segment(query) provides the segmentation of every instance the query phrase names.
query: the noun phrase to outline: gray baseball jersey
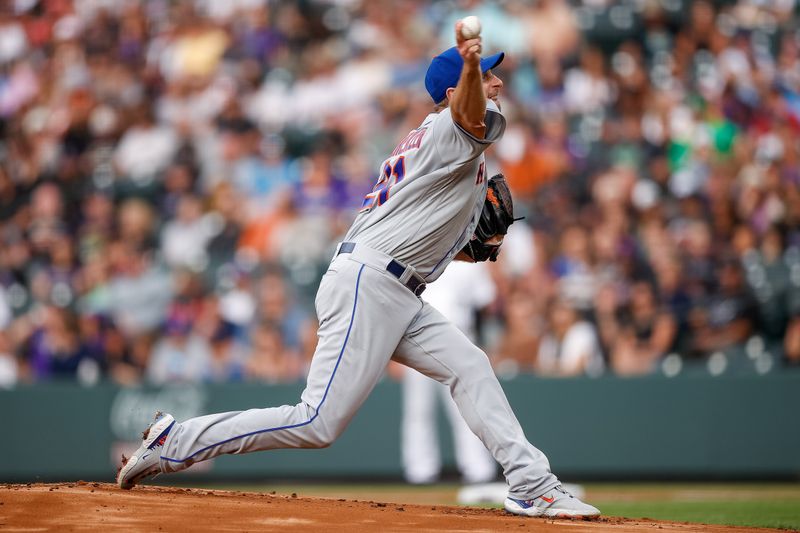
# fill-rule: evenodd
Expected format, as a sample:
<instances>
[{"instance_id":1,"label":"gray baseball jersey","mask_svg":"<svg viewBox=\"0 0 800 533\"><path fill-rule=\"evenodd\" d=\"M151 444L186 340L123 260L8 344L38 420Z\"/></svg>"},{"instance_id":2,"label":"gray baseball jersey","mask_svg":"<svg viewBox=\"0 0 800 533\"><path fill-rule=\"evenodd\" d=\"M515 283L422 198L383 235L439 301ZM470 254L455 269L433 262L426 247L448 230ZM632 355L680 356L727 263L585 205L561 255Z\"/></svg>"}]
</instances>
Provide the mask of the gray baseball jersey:
<instances>
[{"instance_id":1,"label":"gray baseball jersey","mask_svg":"<svg viewBox=\"0 0 800 533\"><path fill-rule=\"evenodd\" d=\"M487 184L483 151L501 137L505 129L505 120L494 102L488 100L485 120L486 134L484 139L475 138L454 122L449 108L429 115L418 128L409 133L382 165L379 179L372 192L365 197L361 210L344 240L358 242L389 255L406 265L410 265L429 282L437 278L456 253L461 250L473 234L486 194Z\"/></svg>"},{"instance_id":2,"label":"gray baseball jersey","mask_svg":"<svg viewBox=\"0 0 800 533\"><path fill-rule=\"evenodd\" d=\"M487 191L483 151L502 135L505 122L496 106L489 101L486 117L487 139L476 139L454 123L449 109L427 117L420 127L407 136L382 166L377 186L365 199L362 209L323 277L315 301L319 323L317 347L310 366L307 384L298 404L206 415L174 424L159 456L162 472L174 472L219 455L244 453L280 448L318 448L330 445L342 432L382 376L391 358L447 385L464 420L502 466L513 499L534 499L556 486L560 481L551 473L546 457L527 441L485 354L443 315L409 289L416 274L433 281L473 233Z\"/></svg>"}]
</instances>

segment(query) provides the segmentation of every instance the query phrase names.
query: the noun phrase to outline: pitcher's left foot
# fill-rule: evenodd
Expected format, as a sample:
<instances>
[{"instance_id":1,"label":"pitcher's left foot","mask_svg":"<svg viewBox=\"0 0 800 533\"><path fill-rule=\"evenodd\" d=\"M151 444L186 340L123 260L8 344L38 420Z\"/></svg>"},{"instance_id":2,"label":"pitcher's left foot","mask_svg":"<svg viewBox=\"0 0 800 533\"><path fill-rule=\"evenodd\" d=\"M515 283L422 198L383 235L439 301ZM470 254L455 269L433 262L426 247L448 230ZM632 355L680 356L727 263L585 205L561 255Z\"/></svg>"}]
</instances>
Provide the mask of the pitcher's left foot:
<instances>
[{"instance_id":1,"label":"pitcher's left foot","mask_svg":"<svg viewBox=\"0 0 800 533\"><path fill-rule=\"evenodd\" d=\"M504 505L506 511L513 514L525 516L540 517L585 518L599 517L601 513L598 509L585 503L573 496L559 485L545 494L531 500L520 500L509 497L506 498Z\"/></svg>"}]
</instances>

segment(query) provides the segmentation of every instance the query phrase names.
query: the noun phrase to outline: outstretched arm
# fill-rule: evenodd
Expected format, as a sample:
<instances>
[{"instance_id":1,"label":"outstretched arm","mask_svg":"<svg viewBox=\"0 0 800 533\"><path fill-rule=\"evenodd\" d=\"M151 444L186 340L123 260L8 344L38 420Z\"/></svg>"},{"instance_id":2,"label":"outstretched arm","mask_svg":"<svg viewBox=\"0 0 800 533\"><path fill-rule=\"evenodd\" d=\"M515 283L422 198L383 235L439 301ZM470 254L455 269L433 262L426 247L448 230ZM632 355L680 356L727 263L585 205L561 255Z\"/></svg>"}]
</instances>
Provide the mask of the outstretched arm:
<instances>
[{"instance_id":1,"label":"outstretched arm","mask_svg":"<svg viewBox=\"0 0 800 533\"><path fill-rule=\"evenodd\" d=\"M481 139L485 138L486 126L484 119L486 111L486 100L482 80L482 74L480 66L481 38L465 39L461 34L462 21L458 21L455 26L457 48L464 62L459 81L455 89L448 90L449 105L453 119L457 124L476 138Z\"/></svg>"}]
</instances>

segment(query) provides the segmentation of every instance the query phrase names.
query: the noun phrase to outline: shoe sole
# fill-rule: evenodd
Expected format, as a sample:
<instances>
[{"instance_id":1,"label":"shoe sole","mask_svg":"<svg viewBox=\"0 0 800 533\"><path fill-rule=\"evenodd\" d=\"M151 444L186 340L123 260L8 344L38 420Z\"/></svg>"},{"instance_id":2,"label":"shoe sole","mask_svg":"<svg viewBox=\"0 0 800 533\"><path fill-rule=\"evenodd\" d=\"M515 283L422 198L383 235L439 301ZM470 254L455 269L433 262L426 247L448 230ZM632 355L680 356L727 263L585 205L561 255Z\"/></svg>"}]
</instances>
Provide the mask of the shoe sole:
<instances>
[{"instance_id":1,"label":"shoe sole","mask_svg":"<svg viewBox=\"0 0 800 533\"><path fill-rule=\"evenodd\" d=\"M601 511L593 512L583 512L574 510L553 508L542 509L537 507L523 508L512 502L510 505L507 500L504 504L505 510L509 513L520 516L533 517L560 518L596 518L601 515Z\"/></svg>"},{"instance_id":2,"label":"shoe sole","mask_svg":"<svg viewBox=\"0 0 800 533\"><path fill-rule=\"evenodd\" d=\"M170 415L163 415L160 419L153 423L147 431L147 437L143 440L141 445L120 469L116 480L119 487L125 490L129 490L135 486L138 481L149 475L145 472L130 479L124 479L136 465L143 454L154 447L154 443L174 424L174 417Z\"/></svg>"}]
</instances>

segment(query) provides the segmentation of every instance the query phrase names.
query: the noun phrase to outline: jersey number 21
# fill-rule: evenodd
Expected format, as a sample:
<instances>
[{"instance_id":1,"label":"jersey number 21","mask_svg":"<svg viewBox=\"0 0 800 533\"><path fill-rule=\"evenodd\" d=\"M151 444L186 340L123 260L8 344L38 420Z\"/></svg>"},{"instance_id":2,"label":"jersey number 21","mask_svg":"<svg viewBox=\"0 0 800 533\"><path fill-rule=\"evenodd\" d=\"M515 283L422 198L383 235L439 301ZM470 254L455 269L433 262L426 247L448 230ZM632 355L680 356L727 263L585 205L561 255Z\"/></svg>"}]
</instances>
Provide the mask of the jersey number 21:
<instances>
[{"instance_id":1,"label":"jersey number 21","mask_svg":"<svg viewBox=\"0 0 800 533\"><path fill-rule=\"evenodd\" d=\"M361 207L360 212L371 210L375 205L379 206L386 202L390 196L390 190L392 186L401 181L404 177L405 172L404 163L404 156L396 156L398 157L387 160L383 166L381 174L371 192L365 196Z\"/></svg>"}]
</instances>

